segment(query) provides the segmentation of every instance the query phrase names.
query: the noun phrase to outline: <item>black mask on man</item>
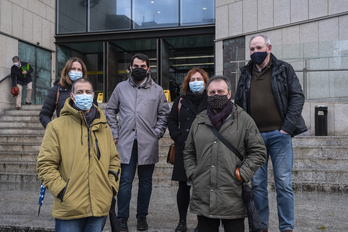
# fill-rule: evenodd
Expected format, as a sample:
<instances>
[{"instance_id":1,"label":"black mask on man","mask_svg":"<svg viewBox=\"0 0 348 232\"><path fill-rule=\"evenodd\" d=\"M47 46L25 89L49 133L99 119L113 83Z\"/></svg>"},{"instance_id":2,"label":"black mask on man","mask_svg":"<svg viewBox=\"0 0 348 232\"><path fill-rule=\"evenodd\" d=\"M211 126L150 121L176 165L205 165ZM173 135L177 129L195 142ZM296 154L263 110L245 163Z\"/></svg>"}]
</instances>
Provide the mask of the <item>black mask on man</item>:
<instances>
[{"instance_id":1,"label":"black mask on man","mask_svg":"<svg viewBox=\"0 0 348 232\"><path fill-rule=\"evenodd\" d=\"M145 79L143 78L146 78L147 74L147 70L142 68L135 68L133 69L132 70L132 77L133 77L135 81L139 82Z\"/></svg>"},{"instance_id":2,"label":"black mask on man","mask_svg":"<svg viewBox=\"0 0 348 232\"><path fill-rule=\"evenodd\" d=\"M261 65L263 63L267 56L268 55L267 51L263 52L255 52L250 56L251 60L257 64L257 65Z\"/></svg>"}]
</instances>

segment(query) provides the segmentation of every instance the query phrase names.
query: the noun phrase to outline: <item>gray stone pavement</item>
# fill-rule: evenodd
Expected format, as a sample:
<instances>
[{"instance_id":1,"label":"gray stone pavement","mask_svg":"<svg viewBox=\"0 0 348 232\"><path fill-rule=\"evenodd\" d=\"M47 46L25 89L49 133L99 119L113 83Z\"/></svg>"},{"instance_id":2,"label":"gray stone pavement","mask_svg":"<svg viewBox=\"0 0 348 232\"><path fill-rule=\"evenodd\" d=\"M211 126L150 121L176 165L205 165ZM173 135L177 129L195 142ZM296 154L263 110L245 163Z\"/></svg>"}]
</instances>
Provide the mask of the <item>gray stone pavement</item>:
<instances>
[{"instance_id":1,"label":"gray stone pavement","mask_svg":"<svg viewBox=\"0 0 348 232\"><path fill-rule=\"evenodd\" d=\"M0 231L54 231L54 220L51 215L53 196L47 191L41 211L40 216L37 215L38 211L39 184L18 184L0 183ZM296 207L295 224L296 227L294 231L301 232L322 231L329 232L348 231L348 194L295 192ZM154 187L151 200L148 217L149 231L154 232L166 232L173 231L177 224L178 218L176 203L176 185L174 182L172 187ZM278 219L276 213L275 191L270 191L269 195L271 211L269 232L278 231ZM135 232L136 222L135 218L137 185L134 185L133 190L129 223L130 232ZM190 213L187 218L188 222L188 232L193 232L197 222L196 216ZM110 231L109 220L105 227L104 231Z\"/></svg>"}]
</instances>

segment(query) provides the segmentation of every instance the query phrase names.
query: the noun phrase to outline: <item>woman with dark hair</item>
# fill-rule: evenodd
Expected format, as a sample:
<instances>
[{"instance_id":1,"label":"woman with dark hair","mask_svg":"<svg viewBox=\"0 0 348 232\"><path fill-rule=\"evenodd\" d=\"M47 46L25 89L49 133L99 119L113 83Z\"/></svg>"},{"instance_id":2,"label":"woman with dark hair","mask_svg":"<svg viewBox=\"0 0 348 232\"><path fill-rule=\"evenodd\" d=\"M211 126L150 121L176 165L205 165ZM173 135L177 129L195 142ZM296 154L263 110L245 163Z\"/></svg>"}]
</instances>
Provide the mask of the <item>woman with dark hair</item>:
<instances>
[{"instance_id":1,"label":"woman with dark hair","mask_svg":"<svg viewBox=\"0 0 348 232\"><path fill-rule=\"evenodd\" d=\"M190 200L190 188L191 186L186 176L183 159L183 152L186 140L192 123L195 119L196 115L207 108L207 94L205 88L205 86L209 78L207 74L204 70L197 67L195 67L189 71L184 79L182 86L183 95L175 99L168 120L168 127L171 138L174 140L176 145L175 160L172 176L172 181L179 181L179 186L177 194L177 203L179 214L179 223L174 232L183 232L187 231L186 220L188 207ZM198 228L194 230L197 232Z\"/></svg>"},{"instance_id":2,"label":"woman with dark hair","mask_svg":"<svg viewBox=\"0 0 348 232\"><path fill-rule=\"evenodd\" d=\"M47 124L51 121L55 109L57 117L59 117L61 109L63 108L65 101L70 95L72 84L75 80L82 78L87 78L87 69L84 63L79 57L73 57L68 60L63 69L61 74L61 78L55 82L53 87L49 91L39 115L41 124L46 128Z\"/></svg>"}]
</instances>

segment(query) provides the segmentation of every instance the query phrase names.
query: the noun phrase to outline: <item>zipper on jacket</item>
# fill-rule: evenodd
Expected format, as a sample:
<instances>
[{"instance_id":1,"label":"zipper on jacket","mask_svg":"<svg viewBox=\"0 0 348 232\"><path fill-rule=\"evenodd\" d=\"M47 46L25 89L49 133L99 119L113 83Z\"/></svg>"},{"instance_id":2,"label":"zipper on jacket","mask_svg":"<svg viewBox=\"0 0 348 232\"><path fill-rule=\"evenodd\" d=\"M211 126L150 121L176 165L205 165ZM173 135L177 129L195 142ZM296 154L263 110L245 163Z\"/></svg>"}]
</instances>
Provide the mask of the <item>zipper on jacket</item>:
<instances>
[{"instance_id":1,"label":"zipper on jacket","mask_svg":"<svg viewBox=\"0 0 348 232\"><path fill-rule=\"evenodd\" d=\"M97 137L96 138L95 132L93 132L95 137L96 148L97 156L98 160L100 160L100 154L101 156L100 152L100 149L99 149Z\"/></svg>"}]
</instances>

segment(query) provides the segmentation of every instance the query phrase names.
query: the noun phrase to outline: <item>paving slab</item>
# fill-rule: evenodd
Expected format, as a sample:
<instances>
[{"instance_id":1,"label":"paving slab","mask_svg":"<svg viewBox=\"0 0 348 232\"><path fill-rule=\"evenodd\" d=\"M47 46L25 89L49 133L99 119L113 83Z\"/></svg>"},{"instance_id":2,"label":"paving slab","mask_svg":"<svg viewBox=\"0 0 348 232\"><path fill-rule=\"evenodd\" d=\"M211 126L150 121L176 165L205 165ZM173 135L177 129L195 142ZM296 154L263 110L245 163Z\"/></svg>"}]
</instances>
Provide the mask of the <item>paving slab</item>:
<instances>
[{"instance_id":1,"label":"paving slab","mask_svg":"<svg viewBox=\"0 0 348 232\"><path fill-rule=\"evenodd\" d=\"M54 231L54 219L51 215L53 196L47 191L40 215L38 215L39 184L17 183L0 183L0 231ZM348 231L348 195L336 193L302 192L295 192L295 231L300 232L309 232L316 231L329 232ZM158 187L154 186L150 203L148 219L149 227L148 231L155 232L165 232L174 231L178 221L178 215L176 203L176 195L177 187L175 183L170 187ZM278 220L276 212L275 192L271 189L269 194L270 204L270 223L269 232L278 231ZM136 232L136 199L137 187L136 182L133 186L130 216L128 224L130 232ZM193 232L197 222L196 215L189 213L187 218L188 222L188 232ZM104 231L111 232L109 221L107 221ZM219 231L224 231L221 227Z\"/></svg>"}]
</instances>

